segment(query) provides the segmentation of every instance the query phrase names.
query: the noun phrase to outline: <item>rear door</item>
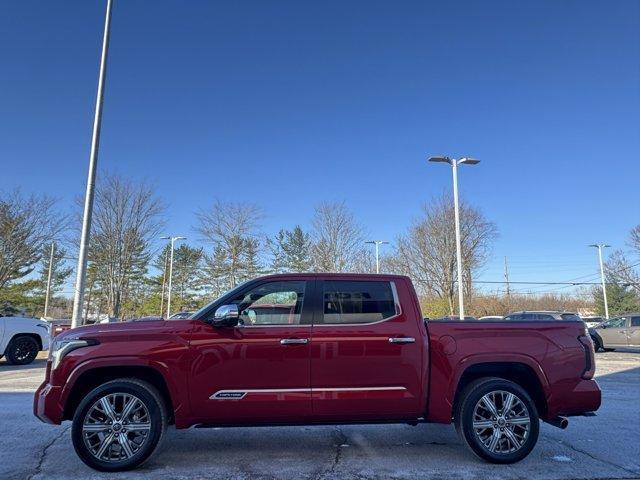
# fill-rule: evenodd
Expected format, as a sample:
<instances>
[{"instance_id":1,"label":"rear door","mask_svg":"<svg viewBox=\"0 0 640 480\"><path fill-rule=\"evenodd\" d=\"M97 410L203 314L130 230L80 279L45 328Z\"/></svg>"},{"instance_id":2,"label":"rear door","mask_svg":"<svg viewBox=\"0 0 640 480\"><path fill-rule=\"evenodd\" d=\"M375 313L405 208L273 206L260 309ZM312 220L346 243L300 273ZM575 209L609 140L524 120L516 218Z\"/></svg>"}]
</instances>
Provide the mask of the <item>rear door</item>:
<instances>
[{"instance_id":1,"label":"rear door","mask_svg":"<svg viewBox=\"0 0 640 480\"><path fill-rule=\"evenodd\" d=\"M631 347L640 347L640 315L632 315L630 322L630 326L628 329L628 345Z\"/></svg>"},{"instance_id":2,"label":"rear door","mask_svg":"<svg viewBox=\"0 0 640 480\"><path fill-rule=\"evenodd\" d=\"M396 283L404 280L353 280L337 278L318 279L311 350L312 409L315 421L364 420L417 418L424 413L423 392L425 377L423 364L426 353L424 322L417 320L413 305L414 301L407 288ZM409 306L406 312L401 305Z\"/></svg>"}]
</instances>

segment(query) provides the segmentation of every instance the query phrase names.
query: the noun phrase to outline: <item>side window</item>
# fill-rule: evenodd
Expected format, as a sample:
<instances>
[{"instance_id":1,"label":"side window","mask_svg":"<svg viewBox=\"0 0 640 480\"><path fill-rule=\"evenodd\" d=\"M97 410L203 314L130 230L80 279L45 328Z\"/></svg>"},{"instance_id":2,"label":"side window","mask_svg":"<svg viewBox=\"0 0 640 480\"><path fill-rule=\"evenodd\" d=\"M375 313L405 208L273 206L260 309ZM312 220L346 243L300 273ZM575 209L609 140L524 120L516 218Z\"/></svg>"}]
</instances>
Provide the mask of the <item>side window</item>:
<instances>
[{"instance_id":1,"label":"side window","mask_svg":"<svg viewBox=\"0 0 640 480\"><path fill-rule=\"evenodd\" d=\"M625 317L618 317L609 320L605 323L607 327L614 328L623 328L626 326L626 322L627 318Z\"/></svg>"},{"instance_id":2,"label":"side window","mask_svg":"<svg viewBox=\"0 0 640 480\"><path fill-rule=\"evenodd\" d=\"M640 327L640 316L633 316L631 320L631 326L634 327Z\"/></svg>"},{"instance_id":3,"label":"side window","mask_svg":"<svg viewBox=\"0 0 640 480\"><path fill-rule=\"evenodd\" d=\"M554 321L555 319L553 315L545 314L538 314L537 316L537 320L542 321Z\"/></svg>"},{"instance_id":4,"label":"side window","mask_svg":"<svg viewBox=\"0 0 640 480\"><path fill-rule=\"evenodd\" d=\"M537 314L527 313L520 315L520 319L518 320L527 321L536 321L539 319Z\"/></svg>"},{"instance_id":5,"label":"side window","mask_svg":"<svg viewBox=\"0 0 640 480\"><path fill-rule=\"evenodd\" d=\"M328 324L341 324L370 323L380 321L393 316L397 314L393 290L390 282L366 281L324 281L323 294L323 323Z\"/></svg>"},{"instance_id":6,"label":"side window","mask_svg":"<svg viewBox=\"0 0 640 480\"><path fill-rule=\"evenodd\" d=\"M581 317L579 315L573 314L561 314L561 318L566 321L582 321Z\"/></svg>"},{"instance_id":7,"label":"side window","mask_svg":"<svg viewBox=\"0 0 640 480\"><path fill-rule=\"evenodd\" d=\"M278 281L262 284L240 294L229 303L237 304L240 315L240 322L246 326L299 324L304 300L304 293L307 281Z\"/></svg>"}]
</instances>

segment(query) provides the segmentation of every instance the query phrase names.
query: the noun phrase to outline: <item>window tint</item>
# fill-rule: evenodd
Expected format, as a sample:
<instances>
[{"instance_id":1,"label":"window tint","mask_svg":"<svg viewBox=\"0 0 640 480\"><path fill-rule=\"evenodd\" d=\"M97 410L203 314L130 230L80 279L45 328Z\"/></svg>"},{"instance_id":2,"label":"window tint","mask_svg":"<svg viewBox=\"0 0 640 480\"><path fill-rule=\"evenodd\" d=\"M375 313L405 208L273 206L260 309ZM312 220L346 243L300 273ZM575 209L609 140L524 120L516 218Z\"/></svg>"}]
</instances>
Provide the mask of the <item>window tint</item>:
<instances>
[{"instance_id":1,"label":"window tint","mask_svg":"<svg viewBox=\"0 0 640 480\"><path fill-rule=\"evenodd\" d=\"M240 294L229 303L237 304L240 317L240 323L247 326L299 324L304 300L305 281L280 281L262 284Z\"/></svg>"},{"instance_id":2,"label":"window tint","mask_svg":"<svg viewBox=\"0 0 640 480\"><path fill-rule=\"evenodd\" d=\"M582 319L577 314L573 314L567 313L569 314L561 314L562 319L566 321L582 321Z\"/></svg>"},{"instance_id":3,"label":"window tint","mask_svg":"<svg viewBox=\"0 0 640 480\"><path fill-rule=\"evenodd\" d=\"M640 327L640 316L634 316L636 317L632 317L631 322L631 326L634 327Z\"/></svg>"},{"instance_id":4,"label":"window tint","mask_svg":"<svg viewBox=\"0 0 640 480\"><path fill-rule=\"evenodd\" d=\"M377 322L396 315L396 308L392 288L390 282L329 281L324 281L323 294L323 322L329 324L345 324Z\"/></svg>"}]
</instances>

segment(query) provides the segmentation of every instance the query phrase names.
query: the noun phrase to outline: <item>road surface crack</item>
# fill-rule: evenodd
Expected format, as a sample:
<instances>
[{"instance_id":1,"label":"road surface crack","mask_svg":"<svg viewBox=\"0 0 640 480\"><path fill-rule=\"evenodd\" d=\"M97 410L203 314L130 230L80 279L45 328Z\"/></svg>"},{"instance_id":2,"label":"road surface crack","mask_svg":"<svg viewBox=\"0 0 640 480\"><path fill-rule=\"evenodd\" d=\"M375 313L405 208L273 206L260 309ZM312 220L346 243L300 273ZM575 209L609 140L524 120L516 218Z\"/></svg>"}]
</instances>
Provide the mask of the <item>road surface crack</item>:
<instances>
[{"instance_id":1,"label":"road surface crack","mask_svg":"<svg viewBox=\"0 0 640 480\"><path fill-rule=\"evenodd\" d=\"M559 439L554 438L559 444L568 448L576 452L587 456L594 460L619 469L623 470L628 473L635 475L638 475L640 472L637 470L633 470L617 464L613 462L600 458L592 454L585 450L581 449Z\"/></svg>"},{"instance_id":2,"label":"road surface crack","mask_svg":"<svg viewBox=\"0 0 640 480\"><path fill-rule=\"evenodd\" d=\"M337 468L342 456L342 451L344 446L348 446L348 440L341 428L337 427L335 430L337 434L337 440L335 452L334 457L332 463L329 468L320 474L317 478L320 480L325 478L330 475L334 474Z\"/></svg>"},{"instance_id":3,"label":"road surface crack","mask_svg":"<svg viewBox=\"0 0 640 480\"><path fill-rule=\"evenodd\" d=\"M54 444L57 441L71 428L71 426L67 426L45 446L42 450L38 459L38 462L33 473L27 477L27 480L31 480L33 479L42 472L42 467L46 458L48 451Z\"/></svg>"}]
</instances>

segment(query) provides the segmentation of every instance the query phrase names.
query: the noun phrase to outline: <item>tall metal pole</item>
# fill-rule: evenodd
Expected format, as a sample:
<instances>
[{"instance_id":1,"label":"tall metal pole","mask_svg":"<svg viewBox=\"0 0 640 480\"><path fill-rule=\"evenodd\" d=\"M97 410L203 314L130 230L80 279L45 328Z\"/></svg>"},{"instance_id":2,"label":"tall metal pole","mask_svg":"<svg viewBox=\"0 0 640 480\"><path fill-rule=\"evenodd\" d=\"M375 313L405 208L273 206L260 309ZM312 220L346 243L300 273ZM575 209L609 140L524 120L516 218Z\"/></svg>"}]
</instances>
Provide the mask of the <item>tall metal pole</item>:
<instances>
[{"instance_id":1,"label":"tall metal pole","mask_svg":"<svg viewBox=\"0 0 640 480\"><path fill-rule=\"evenodd\" d=\"M172 271L173 267L174 249L174 243L176 239L175 237L172 237L170 241L171 246L170 247L170 256L169 273L168 286L167 293L168 291L167 308L167 314L166 316L167 320L170 316L171 306L172 282Z\"/></svg>"},{"instance_id":2,"label":"tall metal pole","mask_svg":"<svg viewBox=\"0 0 640 480\"><path fill-rule=\"evenodd\" d=\"M107 0L101 57L97 91L89 165L81 234L75 287L72 319L71 326L75 328L82 324L82 308L86 278L87 258L87 253L90 236L91 222L93 207L95 180L98 156L101 123L109 39L112 7L112 0Z\"/></svg>"},{"instance_id":3,"label":"tall metal pole","mask_svg":"<svg viewBox=\"0 0 640 480\"><path fill-rule=\"evenodd\" d=\"M370 240L372 241L367 241L364 243L369 244L374 244L375 246L376 271L377 274L381 273L380 272L379 249L379 246L383 244L388 244L389 242L388 241L378 240Z\"/></svg>"},{"instance_id":4,"label":"tall metal pole","mask_svg":"<svg viewBox=\"0 0 640 480\"><path fill-rule=\"evenodd\" d=\"M601 280L603 295L605 311L605 315L606 319L609 319L608 301L607 298L605 278L604 272L603 261L602 249L610 246L609 245L603 244L594 244L589 246L595 247L598 249L599 263L601 278Z\"/></svg>"},{"instance_id":5,"label":"tall metal pole","mask_svg":"<svg viewBox=\"0 0 640 480\"><path fill-rule=\"evenodd\" d=\"M170 316L171 306L172 282L173 259L174 257L174 245L175 241L180 240L186 239L186 237L178 236L175 237L171 236L165 236L160 238L167 240L170 240L170 250L169 273L167 293L168 295L167 302L167 312L166 316L167 320Z\"/></svg>"},{"instance_id":6,"label":"tall metal pole","mask_svg":"<svg viewBox=\"0 0 640 480\"><path fill-rule=\"evenodd\" d=\"M162 284L161 297L160 316L162 316L164 311L165 286L166 284L167 265L169 258L169 253L168 250L165 254L165 259L164 264L163 275Z\"/></svg>"},{"instance_id":7,"label":"tall metal pole","mask_svg":"<svg viewBox=\"0 0 640 480\"><path fill-rule=\"evenodd\" d=\"M454 210L455 220L456 246L457 269L458 283L459 309L459 319L465 320L464 309L463 286L462 267L461 242L459 211L457 172L458 162L454 159L451 163L452 167L453 177Z\"/></svg>"},{"instance_id":8,"label":"tall metal pole","mask_svg":"<svg viewBox=\"0 0 640 480\"><path fill-rule=\"evenodd\" d=\"M43 316L47 319L48 313L49 301L51 288L52 272L54 255L55 247L55 242L52 242L51 247L48 274L46 292L45 299L44 312Z\"/></svg>"}]
</instances>

